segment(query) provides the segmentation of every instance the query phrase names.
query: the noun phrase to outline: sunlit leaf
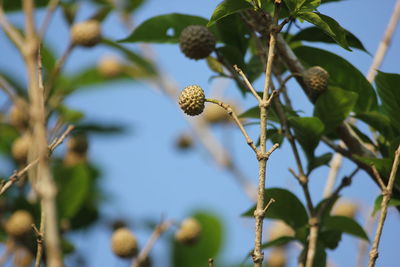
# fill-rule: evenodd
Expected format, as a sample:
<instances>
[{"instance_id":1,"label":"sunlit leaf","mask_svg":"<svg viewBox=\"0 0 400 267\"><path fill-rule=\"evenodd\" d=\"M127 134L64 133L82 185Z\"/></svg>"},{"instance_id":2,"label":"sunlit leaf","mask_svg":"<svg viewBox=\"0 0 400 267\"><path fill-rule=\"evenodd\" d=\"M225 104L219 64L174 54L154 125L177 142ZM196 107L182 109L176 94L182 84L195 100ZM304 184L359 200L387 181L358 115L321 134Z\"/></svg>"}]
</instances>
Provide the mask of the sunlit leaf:
<instances>
[{"instance_id":1,"label":"sunlit leaf","mask_svg":"<svg viewBox=\"0 0 400 267\"><path fill-rule=\"evenodd\" d=\"M377 212L381 209L381 205L383 198L382 194L381 196L380 194L375 200L374 204L374 208L372 214L372 216L375 216ZM400 206L400 199L391 198L388 204L388 206Z\"/></svg>"},{"instance_id":2,"label":"sunlit leaf","mask_svg":"<svg viewBox=\"0 0 400 267\"><path fill-rule=\"evenodd\" d=\"M238 12L242 10L247 9L252 7L253 6L244 0L225 0L219 4L214 11L207 25L207 26L211 26L213 24L217 21L231 14Z\"/></svg>"},{"instance_id":3,"label":"sunlit leaf","mask_svg":"<svg viewBox=\"0 0 400 267\"><path fill-rule=\"evenodd\" d=\"M362 227L353 219L348 217L342 216L329 216L325 221L323 226L327 229L333 230L337 230L360 238L369 241L369 240L368 236Z\"/></svg>"}]
</instances>

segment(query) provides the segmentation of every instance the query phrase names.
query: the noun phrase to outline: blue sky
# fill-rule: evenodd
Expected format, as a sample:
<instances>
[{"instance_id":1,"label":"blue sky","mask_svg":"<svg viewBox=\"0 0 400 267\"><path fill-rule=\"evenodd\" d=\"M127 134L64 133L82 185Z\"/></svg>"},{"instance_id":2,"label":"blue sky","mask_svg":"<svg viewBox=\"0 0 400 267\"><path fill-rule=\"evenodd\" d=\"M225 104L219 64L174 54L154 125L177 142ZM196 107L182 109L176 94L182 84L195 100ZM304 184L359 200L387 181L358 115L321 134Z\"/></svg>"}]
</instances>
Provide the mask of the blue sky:
<instances>
[{"instance_id":1,"label":"blue sky","mask_svg":"<svg viewBox=\"0 0 400 267\"><path fill-rule=\"evenodd\" d=\"M128 125L129 131L125 134L112 137L93 136L91 140L90 159L103 170L102 189L112 196L104 202L102 212L108 219L124 217L129 218L143 245L150 233L141 227L139 221L150 218L157 219L162 215L178 220L182 219L195 209L208 209L221 217L226 226L226 240L223 255L224 260L232 263L241 261L253 244L253 221L240 218L240 214L252 205L251 201L247 198L229 174L214 164L200 144L194 151L182 154L173 149L176 136L190 128L182 112L177 108L176 103L161 93L140 82L123 81L111 84L106 84L82 91L67 99L67 103L72 107L85 112L87 118ZM334 18L362 41L367 50L374 54L395 4L394 0L379 1L369 0L350 0L324 5L319 11ZM155 56L162 68L182 87L191 84L199 84L207 91L218 85L218 81L209 82L210 72L204 62L187 60L180 52L178 47L173 45L154 45ZM110 250L110 232L101 225L88 232L83 232L73 236L78 248L82 250L90 266L127 266L127 262L117 259ZM210 17L218 1L149 0L133 17L136 24L157 15L175 12ZM224 145L228 145L235 161L254 184L257 176L257 161L236 127L212 129ZM303 199L300 188L286 168L296 166L286 143L282 148L275 152L268 163L267 176L267 187L276 186L287 188ZM356 219L363 224L365 216L379 191L366 174L358 173L351 187L344 190L344 197L362 205L362 210ZM383 232L380 255L377 266L394 266L397 258L395 247L400 236L399 214L391 209ZM329 258L338 266L354 266L358 243L356 239L345 235L337 251L329 252ZM89 50L77 49L65 65L68 72L73 72L84 66L95 64L100 56L112 53L102 47ZM57 12L47 36L51 45L60 55L68 42L68 29ZM348 52L337 46L310 44L338 53L366 74L372 60L371 56L359 51ZM3 59L0 66L23 76L22 62L1 32L0 37ZM381 70L388 72L399 72L400 46L400 34L397 30ZM122 39L130 33L124 29L114 14L108 18L103 25L104 35L113 39ZM328 167L321 167L311 178L312 195L317 202L321 197L327 174ZM228 82L223 91L223 99L236 99L244 110L256 104L250 96L243 100L232 82ZM289 90L297 108L310 112L311 108L297 84L289 83ZM169 266L165 263L168 252L161 241L154 249L156 266ZM84 20L93 10L85 4L77 19ZM353 164L345 162L339 177L353 171ZM291 266L295 266L297 251L295 247L291 250ZM257 138L257 129L253 126L248 129L253 138ZM16 23L21 23L21 16L15 15L10 18ZM327 150L321 144L317 152ZM0 92L1 102L6 97ZM262 79L255 86L261 86Z\"/></svg>"}]
</instances>

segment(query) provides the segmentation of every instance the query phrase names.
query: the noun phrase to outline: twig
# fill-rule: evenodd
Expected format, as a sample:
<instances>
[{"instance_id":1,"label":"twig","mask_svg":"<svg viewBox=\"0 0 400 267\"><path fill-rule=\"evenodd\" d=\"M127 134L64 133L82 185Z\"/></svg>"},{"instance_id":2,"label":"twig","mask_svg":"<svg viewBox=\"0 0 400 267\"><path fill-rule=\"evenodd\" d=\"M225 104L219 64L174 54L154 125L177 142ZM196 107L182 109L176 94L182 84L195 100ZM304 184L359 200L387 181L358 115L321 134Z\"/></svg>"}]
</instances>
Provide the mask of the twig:
<instances>
[{"instance_id":1,"label":"twig","mask_svg":"<svg viewBox=\"0 0 400 267\"><path fill-rule=\"evenodd\" d=\"M32 227L35 234L36 235L37 249L35 260L35 267L40 267L40 265L43 253L43 229L38 230L37 227L33 224L32 223ZM42 228L43 223L44 221L42 217L41 222L41 224L40 228ZM43 215L43 212L40 213Z\"/></svg>"},{"instance_id":2,"label":"twig","mask_svg":"<svg viewBox=\"0 0 400 267\"><path fill-rule=\"evenodd\" d=\"M16 171L9 177L5 183L0 189L0 195L1 195L9 189L13 184L19 180L19 178L23 176L26 172L39 163L39 157L33 161L26 165L25 167L18 171ZM57 146L61 144L69 133L75 128L71 124L61 136L55 139L49 147L49 153L51 154Z\"/></svg>"},{"instance_id":3,"label":"twig","mask_svg":"<svg viewBox=\"0 0 400 267\"><path fill-rule=\"evenodd\" d=\"M247 77L240 68L236 65L233 66L236 71L237 72L238 72L240 76L241 76L247 87L257 100L260 105L262 101L262 99L261 98L253 87L251 83L249 81Z\"/></svg>"},{"instance_id":4,"label":"twig","mask_svg":"<svg viewBox=\"0 0 400 267\"><path fill-rule=\"evenodd\" d=\"M252 254L254 265L254 267L261 267L264 257L261 246L262 242L263 220L265 215L264 210L265 209L264 204L265 184L266 176L266 167L268 158L263 157L259 157L258 192L258 197L255 212L254 210L255 224L255 241L254 250ZM260 154L263 155L266 153L266 141L267 113L268 101L273 100L269 96L269 91L273 61L275 53L275 46L276 38L278 31L272 30L270 34L270 40L265 73L265 79L262 100L259 104L260 112ZM275 1L275 9L273 22L273 26L277 26L280 6L280 1Z\"/></svg>"},{"instance_id":5,"label":"twig","mask_svg":"<svg viewBox=\"0 0 400 267\"><path fill-rule=\"evenodd\" d=\"M46 96L53 90L53 87L55 82L67 59L69 57L75 46L71 43L70 42L66 49L62 55L58 60L55 65L54 69L52 71L49 76L48 81L45 87L45 92L44 92Z\"/></svg>"},{"instance_id":6,"label":"twig","mask_svg":"<svg viewBox=\"0 0 400 267\"><path fill-rule=\"evenodd\" d=\"M147 258L154 245L158 239L161 235L163 233L167 230L168 230L171 225L173 225L173 221L164 221L166 222L162 222L158 225L157 225L149 239L146 244L140 252L138 257L133 261L131 266L134 267L140 267L141 263Z\"/></svg>"},{"instance_id":7,"label":"twig","mask_svg":"<svg viewBox=\"0 0 400 267\"><path fill-rule=\"evenodd\" d=\"M323 194L324 198L328 197L331 193L334 185L336 181L337 176L342 164L343 155L339 153L336 152L333 157L330 163L330 168L327 179ZM343 147L345 146L343 142L344 141L340 141L339 146Z\"/></svg>"},{"instance_id":8,"label":"twig","mask_svg":"<svg viewBox=\"0 0 400 267\"><path fill-rule=\"evenodd\" d=\"M18 97L11 85L8 82L1 74L0 76L0 87L8 96L13 103L17 105L18 101Z\"/></svg>"},{"instance_id":9,"label":"twig","mask_svg":"<svg viewBox=\"0 0 400 267\"><path fill-rule=\"evenodd\" d=\"M367 256L369 244L370 243L365 240L360 240L359 243L358 251L357 256L356 267L364 267L365 265L365 261ZM369 237L371 232L372 233L374 225L377 219L377 216L371 216L372 211L369 211L366 216L366 222L364 227L363 228L367 234Z\"/></svg>"},{"instance_id":10,"label":"twig","mask_svg":"<svg viewBox=\"0 0 400 267\"><path fill-rule=\"evenodd\" d=\"M383 228L387 213L388 205L391 198L394 183L397 172L400 159L400 144L395 153L394 161L392 167L387 186L383 188L382 192L383 198L381 204L381 211L379 220L372 247L370 251L370 255L368 267L374 267L376 260L378 257L378 248Z\"/></svg>"},{"instance_id":11,"label":"twig","mask_svg":"<svg viewBox=\"0 0 400 267\"><path fill-rule=\"evenodd\" d=\"M61 0L51 0L48 5L47 9L43 22L40 27L39 30L38 35L41 40L43 38L52 17L60 1Z\"/></svg>"},{"instance_id":12,"label":"twig","mask_svg":"<svg viewBox=\"0 0 400 267\"><path fill-rule=\"evenodd\" d=\"M214 99L206 99L206 102L208 102L216 104L225 109L227 112L233 119L237 125L244 136L248 145L249 145L256 154L257 156L259 152L253 141L249 136L245 129L244 129L243 125L240 121L237 115L234 111L230 105L226 104L221 101Z\"/></svg>"},{"instance_id":13,"label":"twig","mask_svg":"<svg viewBox=\"0 0 400 267\"><path fill-rule=\"evenodd\" d=\"M22 54L24 43L24 39L20 32L9 22L5 14L2 3L0 6L0 24L4 30L7 35L8 35L10 39L15 45Z\"/></svg>"},{"instance_id":14,"label":"twig","mask_svg":"<svg viewBox=\"0 0 400 267\"><path fill-rule=\"evenodd\" d=\"M375 165L372 165L371 167L374 175L377 181L378 182L381 189L382 190L384 190L386 187L386 185L385 185L383 180L380 175Z\"/></svg>"},{"instance_id":15,"label":"twig","mask_svg":"<svg viewBox=\"0 0 400 267\"><path fill-rule=\"evenodd\" d=\"M397 0L396 4L388 25L384 34L384 36L380 43L378 48L376 52L372 63L368 72L367 79L371 84L375 77L377 70L380 66L386 54L388 48L390 44L392 37L397 25L400 15L400 0Z\"/></svg>"}]
</instances>

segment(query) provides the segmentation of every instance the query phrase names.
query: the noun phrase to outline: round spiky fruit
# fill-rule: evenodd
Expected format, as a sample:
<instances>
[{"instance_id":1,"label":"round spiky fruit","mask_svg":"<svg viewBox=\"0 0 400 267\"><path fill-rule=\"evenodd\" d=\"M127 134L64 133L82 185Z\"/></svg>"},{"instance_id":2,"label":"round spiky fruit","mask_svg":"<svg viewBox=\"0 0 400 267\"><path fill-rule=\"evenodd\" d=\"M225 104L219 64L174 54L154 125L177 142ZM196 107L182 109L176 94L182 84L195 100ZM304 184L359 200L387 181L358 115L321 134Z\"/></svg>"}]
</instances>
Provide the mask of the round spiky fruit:
<instances>
[{"instance_id":1,"label":"round spiky fruit","mask_svg":"<svg viewBox=\"0 0 400 267\"><path fill-rule=\"evenodd\" d=\"M30 135L26 134L25 134L14 141L11 148L11 153L16 162L20 164L25 164L27 160L29 149L31 143L31 139Z\"/></svg>"},{"instance_id":2,"label":"round spiky fruit","mask_svg":"<svg viewBox=\"0 0 400 267\"><path fill-rule=\"evenodd\" d=\"M33 230L31 225L32 225L34 221L32 215L28 212L24 210L16 210L7 221L5 225L5 229L8 234L15 237L19 237Z\"/></svg>"},{"instance_id":3,"label":"round spiky fruit","mask_svg":"<svg viewBox=\"0 0 400 267\"><path fill-rule=\"evenodd\" d=\"M326 70L319 66L315 66L306 70L303 75L304 81L309 90L310 95L312 100L315 101L318 97L320 95L327 89L328 84L329 74Z\"/></svg>"},{"instance_id":4,"label":"round spiky fruit","mask_svg":"<svg viewBox=\"0 0 400 267\"><path fill-rule=\"evenodd\" d=\"M118 59L112 56L106 56L100 60L97 66L97 68L100 74L104 77L108 78L112 78L120 74L122 69L122 65Z\"/></svg>"},{"instance_id":5,"label":"round spiky fruit","mask_svg":"<svg viewBox=\"0 0 400 267\"><path fill-rule=\"evenodd\" d=\"M179 104L182 110L187 114L191 116L193 116L198 115L202 113L204 109L205 97L203 89L199 86L195 85L191 85L184 88L179 98Z\"/></svg>"},{"instance_id":6,"label":"round spiky fruit","mask_svg":"<svg viewBox=\"0 0 400 267\"><path fill-rule=\"evenodd\" d=\"M272 250L271 251L268 256L267 261L267 266L270 267L283 267L285 266L287 261L286 256L285 250L281 248L276 248Z\"/></svg>"},{"instance_id":7,"label":"round spiky fruit","mask_svg":"<svg viewBox=\"0 0 400 267\"><path fill-rule=\"evenodd\" d=\"M94 20L89 20L79 23L78 23L72 26L71 31L71 40L74 45L78 45L86 47L92 47L99 43L101 40L101 29L100 24L98 21Z\"/></svg>"},{"instance_id":8,"label":"round spiky fruit","mask_svg":"<svg viewBox=\"0 0 400 267\"><path fill-rule=\"evenodd\" d=\"M178 230L175 234L175 239L180 242L184 244L189 245L195 244L198 240L200 236L201 232L201 226L199 222L194 218L189 218L185 219L181 224L180 228Z\"/></svg>"},{"instance_id":9,"label":"round spiky fruit","mask_svg":"<svg viewBox=\"0 0 400 267\"><path fill-rule=\"evenodd\" d=\"M204 26L198 25L190 25L181 32L179 41L181 50L188 58L197 60L199 59L203 59L209 56L214 49L215 49L216 41L214 36L210 30Z\"/></svg>"},{"instance_id":10,"label":"round spiky fruit","mask_svg":"<svg viewBox=\"0 0 400 267\"><path fill-rule=\"evenodd\" d=\"M137 242L136 238L129 229L125 228L119 228L113 232L111 243L112 241L112 250L114 254L122 258L129 258L134 257L137 253L138 248L137 246Z\"/></svg>"}]
</instances>

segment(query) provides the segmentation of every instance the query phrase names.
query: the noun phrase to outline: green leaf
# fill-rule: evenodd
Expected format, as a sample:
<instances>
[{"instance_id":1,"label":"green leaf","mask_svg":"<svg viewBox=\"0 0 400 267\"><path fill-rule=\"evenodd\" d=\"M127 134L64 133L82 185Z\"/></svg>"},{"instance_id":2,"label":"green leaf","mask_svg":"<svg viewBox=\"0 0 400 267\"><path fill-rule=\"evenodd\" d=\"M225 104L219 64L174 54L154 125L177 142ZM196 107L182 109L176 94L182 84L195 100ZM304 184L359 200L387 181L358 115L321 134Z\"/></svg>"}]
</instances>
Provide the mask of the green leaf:
<instances>
[{"instance_id":1,"label":"green leaf","mask_svg":"<svg viewBox=\"0 0 400 267\"><path fill-rule=\"evenodd\" d=\"M384 136L390 140L394 137L394 133L391 125L390 118L384 114L380 112L376 111L369 111L371 112L360 113L355 115L356 118L366 123L371 127L378 131Z\"/></svg>"},{"instance_id":2,"label":"green leaf","mask_svg":"<svg viewBox=\"0 0 400 267\"><path fill-rule=\"evenodd\" d=\"M223 68L223 66L216 58L209 56L206 60L208 66L212 71L217 73L222 74L224 73Z\"/></svg>"},{"instance_id":3,"label":"green leaf","mask_svg":"<svg viewBox=\"0 0 400 267\"><path fill-rule=\"evenodd\" d=\"M317 245L315 253L314 260L312 266L315 267L326 267L326 255L325 248L321 242L318 242ZM300 259L306 259L306 258L308 247L306 247L308 246L304 247L299 258Z\"/></svg>"},{"instance_id":4,"label":"green leaf","mask_svg":"<svg viewBox=\"0 0 400 267\"><path fill-rule=\"evenodd\" d=\"M245 111L241 114L238 116L241 118L247 118L260 119L260 110L258 105L256 106L251 108ZM277 115L273 109L270 109L268 113L268 120L271 121L275 122L279 122L279 119Z\"/></svg>"},{"instance_id":5,"label":"green leaf","mask_svg":"<svg viewBox=\"0 0 400 267\"><path fill-rule=\"evenodd\" d=\"M11 147L13 142L19 135L19 134L18 130L9 124L4 123L0 123L0 153L2 154L9 155L11 150Z\"/></svg>"},{"instance_id":6,"label":"green leaf","mask_svg":"<svg viewBox=\"0 0 400 267\"><path fill-rule=\"evenodd\" d=\"M388 116L392 124L399 132L400 130L400 115L399 117L400 111L400 74L394 74L386 73L378 71L377 75L375 79L377 87L378 93L382 102L382 106L383 110Z\"/></svg>"},{"instance_id":7,"label":"green leaf","mask_svg":"<svg viewBox=\"0 0 400 267\"><path fill-rule=\"evenodd\" d=\"M82 112L70 109L67 107L63 105L62 105L57 108L57 110L61 117L65 122L74 123L78 122L79 120L83 119L84 115Z\"/></svg>"},{"instance_id":8,"label":"green leaf","mask_svg":"<svg viewBox=\"0 0 400 267\"><path fill-rule=\"evenodd\" d=\"M207 19L198 16L194 16L176 13L172 13L170 14L162 15L151 18L145 21L136 28L128 37L118 42L126 42L130 43L137 42L164 43L178 43L180 34L182 30L188 26L193 25L206 25L208 21Z\"/></svg>"},{"instance_id":9,"label":"green leaf","mask_svg":"<svg viewBox=\"0 0 400 267\"><path fill-rule=\"evenodd\" d=\"M267 129L267 140L270 140L272 144L273 145L277 143L278 143L281 148L281 146L284 140L284 135L282 130L274 128L275 129Z\"/></svg>"},{"instance_id":10,"label":"green leaf","mask_svg":"<svg viewBox=\"0 0 400 267\"><path fill-rule=\"evenodd\" d=\"M217 6L212 15L207 25L208 27L210 26L219 20L227 16L240 11L244 9L253 8L251 7L253 6L244 0L224 0L222 3Z\"/></svg>"},{"instance_id":11,"label":"green leaf","mask_svg":"<svg viewBox=\"0 0 400 267\"><path fill-rule=\"evenodd\" d=\"M319 118L313 117L290 117L289 122L294 129L295 137L299 142L308 158L313 158L315 149L318 145L321 137L324 130L324 125Z\"/></svg>"},{"instance_id":12,"label":"green leaf","mask_svg":"<svg viewBox=\"0 0 400 267\"><path fill-rule=\"evenodd\" d=\"M121 125L113 124L105 124L104 122L98 123L100 122L84 122L86 123L81 123L75 127L76 131L88 133L104 134L108 135L113 134L120 134L127 130L126 129L125 126Z\"/></svg>"},{"instance_id":13,"label":"green leaf","mask_svg":"<svg viewBox=\"0 0 400 267\"><path fill-rule=\"evenodd\" d=\"M223 239L223 225L218 217L207 212L197 212L191 216L197 219L201 225L201 234L200 238L197 243L191 246L184 245L174 241L172 248L173 261L172 266L177 267L185 267L189 266L194 267L203 267L205 261L207 264L207 259L216 257L220 251L222 247Z\"/></svg>"},{"instance_id":14,"label":"green leaf","mask_svg":"<svg viewBox=\"0 0 400 267\"><path fill-rule=\"evenodd\" d=\"M266 213L266 218L276 219L280 219L290 226L294 229L300 228L301 227L308 223L308 216L306 210L304 206L301 202L294 194L287 190L279 188L270 188L265 190L265 199L267 203L272 197L276 201L271 205ZM255 206L254 206L244 213L243 216L249 217L253 217Z\"/></svg>"},{"instance_id":15,"label":"green leaf","mask_svg":"<svg viewBox=\"0 0 400 267\"><path fill-rule=\"evenodd\" d=\"M22 9L22 1L8 0L4 0L3 3L3 7L6 12L14 11L18 11ZM44 7L48 5L49 1L50 0L35 0L35 7L38 8Z\"/></svg>"},{"instance_id":16,"label":"green leaf","mask_svg":"<svg viewBox=\"0 0 400 267\"><path fill-rule=\"evenodd\" d=\"M374 206L374 208L372 214L372 216L376 216L374 215L381 209L381 205L383 197L384 196L380 195L375 199ZM388 204L388 206L400 206L400 199L391 198Z\"/></svg>"},{"instance_id":17,"label":"green leaf","mask_svg":"<svg viewBox=\"0 0 400 267\"><path fill-rule=\"evenodd\" d=\"M321 0L285 0L286 5L289 9L291 11L291 15L294 16L298 13L301 12L306 12L315 10L320 4Z\"/></svg>"},{"instance_id":18,"label":"green leaf","mask_svg":"<svg viewBox=\"0 0 400 267\"><path fill-rule=\"evenodd\" d=\"M377 105L377 101L376 94L372 86L361 72L352 65L349 62L333 53L321 49L305 46L301 46L294 49L294 51L303 63L309 67L314 66L320 66L327 70L330 76L329 81L331 85L339 87L347 91L351 91L357 93L358 97L356 105L354 109L355 112L360 113L376 109Z\"/></svg>"},{"instance_id":19,"label":"green leaf","mask_svg":"<svg viewBox=\"0 0 400 267\"><path fill-rule=\"evenodd\" d=\"M327 218L326 219L323 226L326 229L332 230L336 230L358 237L367 241L369 241L368 235L366 233L362 227L354 220L348 217L342 216L331 216Z\"/></svg>"},{"instance_id":20,"label":"green leaf","mask_svg":"<svg viewBox=\"0 0 400 267\"><path fill-rule=\"evenodd\" d=\"M272 240L262 244L261 248L264 249L266 249L272 247L281 246L286 245L286 244L296 240L296 238L295 237L287 236L282 236L274 240Z\"/></svg>"},{"instance_id":21,"label":"green leaf","mask_svg":"<svg viewBox=\"0 0 400 267\"><path fill-rule=\"evenodd\" d=\"M290 42L302 41L315 42L332 43L336 43L336 41L329 35L324 32L321 28L313 26L302 30L300 31L290 39ZM369 54L369 53L365 48L361 41L354 35L350 32L346 30L345 31L346 35L346 39L348 43L349 47L355 48L365 52Z\"/></svg>"},{"instance_id":22,"label":"green leaf","mask_svg":"<svg viewBox=\"0 0 400 267\"><path fill-rule=\"evenodd\" d=\"M345 49L351 51L347 42L346 35L346 30L340 26L340 24L330 17L319 13L311 12L305 12L297 14L299 17L313 24L322 30L338 43L341 46Z\"/></svg>"},{"instance_id":23,"label":"green leaf","mask_svg":"<svg viewBox=\"0 0 400 267\"><path fill-rule=\"evenodd\" d=\"M86 164L80 164L63 170L62 177L58 176L59 188L59 192L57 198L59 205L59 213L61 218L72 218L80 208L83 203L84 203L91 188L90 186L91 182L90 172Z\"/></svg>"},{"instance_id":24,"label":"green leaf","mask_svg":"<svg viewBox=\"0 0 400 267\"><path fill-rule=\"evenodd\" d=\"M334 88L330 87L329 89L320 96L315 103L314 114L316 116L324 123L325 127L324 133L328 133L336 129L348 116L350 112L356 104L357 98L357 94L353 92L343 90L339 88Z\"/></svg>"},{"instance_id":25,"label":"green leaf","mask_svg":"<svg viewBox=\"0 0 400 267\"><path fill-rule=\"evenodd\" d=\"M337 230L326 230L320 232L318 238L321 243L323 243L324 247L331 249L336 249L340 242L342 237L342 232Z\"/></svg>"},{"instance_id":26,"label":"green leaf","mask_svg":"<svg viewBox=\"0 0 400 267\"><path fill-rule=\"evenodd\" d=\"M319 156L308 159L308 161L307 172L310 173L315 169L321 166L328 165L331 160L332 156L332 153L325 153Z\"/></svg>"},{"instance_id":27,"label":"green leaf","mask_svg":"<svg viewBox=\"0 0 400 267\"><path fill-rule=\"evenodd\" d=\"M249 37L251 34L248 27L244 24L242 19L239 14L232 14L219 20L215 25L218 40L228 46L236 47L244 57L247 50L249 42Z\"/></svg>"}]
</instances>

